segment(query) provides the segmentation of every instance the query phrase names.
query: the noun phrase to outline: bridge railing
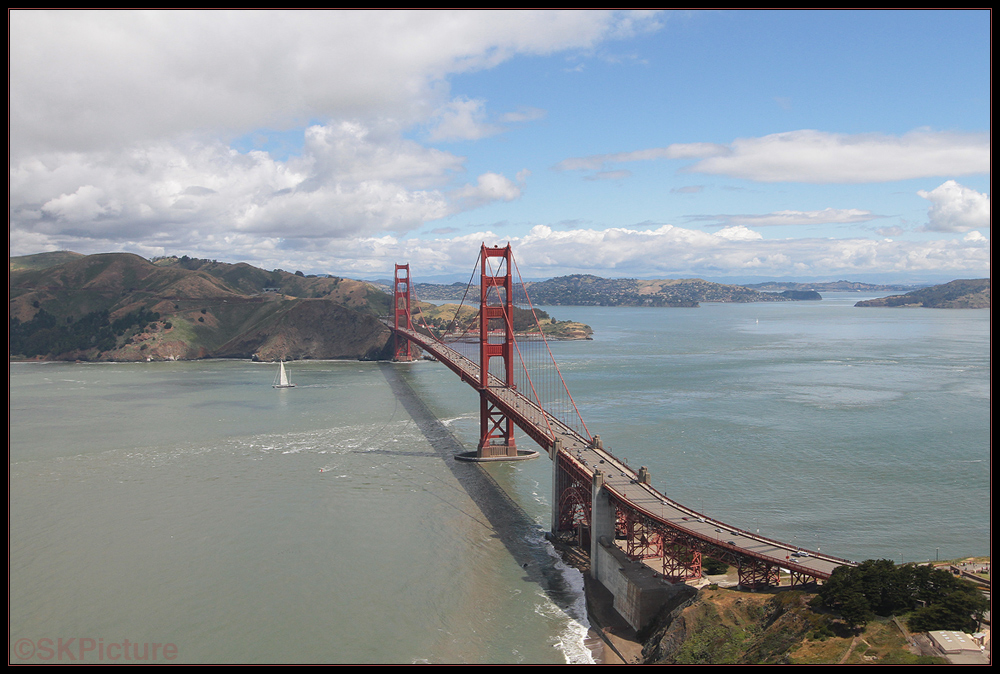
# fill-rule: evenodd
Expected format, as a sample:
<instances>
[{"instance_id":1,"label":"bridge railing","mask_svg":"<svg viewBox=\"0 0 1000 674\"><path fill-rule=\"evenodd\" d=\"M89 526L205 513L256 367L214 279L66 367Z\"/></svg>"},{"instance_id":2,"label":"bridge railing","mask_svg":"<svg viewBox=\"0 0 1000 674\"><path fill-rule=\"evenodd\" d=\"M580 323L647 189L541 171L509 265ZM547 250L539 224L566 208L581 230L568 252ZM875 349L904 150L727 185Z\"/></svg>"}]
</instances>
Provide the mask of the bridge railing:
<instances>
[{"instance_id":1,"label":"bridge railing","mask_svg":"<svg viewBox=\"0 0 1000 674\"><path fill-rule=\"evenodd\" d=\"M712 537L679 525L674 525L652 512L641 507L622 493L612 487L605 485L604 489L608 491L613 500L623 507L638 514L654 523L654 529L657 525L682 532L684 536L700 540L702 545L709 548L724 550L738 557L749 558L806 576L825 578L827 574L818 573L815 569L798 564L788 559L757 552L750 552L740 546L728 543L718 538ZM718 524L725 527L732 533L744 536L739 530L719 522L705 520L709 524ZM766 542L783 547L787 544L762 539L761 542ZM812 556L822 559L828 558L817 554ZM838 560L844 563L854 565L847 560ZM837 558L829 558L831 562Z\"/></svg>"},{"instance_id":2,"label":"bridge railing","mask_svg":"<svg viewBox=\"0 0 1000 674\"><path fill-rule=\"evenodd\" d=\"M640 484L651 498L657 502L687 514L698 522L724 529L728 533L747 539L792 552L801 551L813 558L841 565L855 566L857 562L797 546L791 546L787 543L738 528L726 523L701 514L696 511L668 498L647 484ZM643 507L612 487L605 486L623 506L641 514L650 520L670 528L681 529L686 533L712 544L738 551L742 551L739 546L731 546L721 540L700 533L680 524L675 524L654 512ZM790 560L759 554L753 556L779 564L783 567L803 572L815 573L807 567L797 565Z\"/></svg>"}]
</instances>

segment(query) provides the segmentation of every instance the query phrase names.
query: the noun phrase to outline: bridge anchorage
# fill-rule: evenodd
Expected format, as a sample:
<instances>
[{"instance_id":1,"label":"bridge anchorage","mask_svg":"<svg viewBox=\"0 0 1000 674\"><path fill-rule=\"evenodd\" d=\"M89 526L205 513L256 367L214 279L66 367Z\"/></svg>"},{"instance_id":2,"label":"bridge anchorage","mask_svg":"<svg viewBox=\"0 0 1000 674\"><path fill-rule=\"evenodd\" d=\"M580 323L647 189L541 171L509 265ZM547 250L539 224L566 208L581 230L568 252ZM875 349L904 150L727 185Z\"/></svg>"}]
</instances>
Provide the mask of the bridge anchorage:
<instances>
[{"instance_id":1,"label":"bridge anchorage","mask_svg":"<svg viewBox=\"0 0 1000 674\"><path fill-rule=\"evenodd\" d=\"M639 630L656 601L649 599L671 584L701 579L706 556L736 568L740 585L749 589L820 582L828 578L836 567L853 562L774 540L727 525L668 498L651 486L649 472L644 466L637 472L605 449L599 435L591 435L577 409L545 339L545 319L540 320L520 280L515 286L513 275L517 269L510 247L488 247L483 243L477 263L479 278L479 306L466 308L464 298L449 322L439 317L428 320L419 308L413 313L409 265L396 265L392 320L384 320L394 335L396 360L413 360L412 344L447 366L462 380L480 393L480 437L476 451L455 457L461 460L490 461L535 458L539 452L518 450L512 430L515 424L553 460L551 534L589 551L590 574L615 594L617 610Z\"/></svg>"}]
</instances>

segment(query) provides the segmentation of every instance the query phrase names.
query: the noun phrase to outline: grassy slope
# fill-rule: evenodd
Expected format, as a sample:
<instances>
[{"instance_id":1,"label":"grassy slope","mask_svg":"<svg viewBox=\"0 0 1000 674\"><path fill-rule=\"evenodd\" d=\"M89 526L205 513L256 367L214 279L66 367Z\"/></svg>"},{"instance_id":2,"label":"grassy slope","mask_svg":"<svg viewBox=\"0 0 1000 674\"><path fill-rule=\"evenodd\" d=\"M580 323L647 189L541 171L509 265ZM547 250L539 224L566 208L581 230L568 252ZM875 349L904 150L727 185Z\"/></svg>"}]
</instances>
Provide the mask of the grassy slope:
<instances>
[{"instance_id":1,"label":"grassy slope","mask_svg":"<svg viewBox=\"0 0 1000 674\"><path fill-rule=\"evenodd\" d=\"M11 272L15 271L34 270L43 269L55 266L78 259L85 256L81 254L69 251L57 251L17 257L9 259L9 269Z\"/></svg>"},{"instance_id":2,"label":"grassy slope","mask_svg":"<svg viewBox=\"0 0 1000 674\"><path fill-rule=\"evenodd\" d=\"M811 608L810 603L815 595L797 590L753 593L710 587L700 591L698 597L675 618L668 628L657 630L646 642L644 653L647 664L832 664L844 661L850 664L910 664L938 662L912 653L899 627L890 619L874 620L857 636L829 613Z\"/></svg>"}]
</instances>

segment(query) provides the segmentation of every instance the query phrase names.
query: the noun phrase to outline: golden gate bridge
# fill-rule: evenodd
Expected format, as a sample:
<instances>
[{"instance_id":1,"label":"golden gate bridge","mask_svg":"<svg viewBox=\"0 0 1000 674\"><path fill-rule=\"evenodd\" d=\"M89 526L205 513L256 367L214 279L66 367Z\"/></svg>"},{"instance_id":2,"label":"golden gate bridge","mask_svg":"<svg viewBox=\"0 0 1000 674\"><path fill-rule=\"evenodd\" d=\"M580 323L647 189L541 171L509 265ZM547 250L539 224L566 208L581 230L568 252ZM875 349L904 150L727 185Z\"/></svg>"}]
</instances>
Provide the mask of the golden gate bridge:
<instances>
[{"instance_id":1,"label":"golden gate bridge","mask_svg":"<svg viewBox=\"0 0 1000 674\"><path fill-rule=\"evenodd\" d=\"M546 453L553 463L551 533L574 542L589 552L591 575L605 584L614 562L601 551L616 548L630 560L644 563L667 581L682 582L702 578L702 559L711 557L737 568L740 586L754 589L782 585L802 585L828 579L836 567L855 563L772 539L725 524L671 499L653 487L645 466L636 471L605 449L599 435L591 434L578 410L547 343L543 326L526 293L509 246L491 248L483 244L476 265L479 277L478 308L463 313L464 299L446 328L428 326L414 300L408 263L395 265L392 316L384 321L393 332L395 361L414 360L416 346L453 371L461 379L480 394L480 433L476 451L455 457L466 461L506 461L536 458L539 452L517 447L513 427L517 426ZM475 270L466 290L466 296L474 289Z\"/></svg>"}]
</instances>

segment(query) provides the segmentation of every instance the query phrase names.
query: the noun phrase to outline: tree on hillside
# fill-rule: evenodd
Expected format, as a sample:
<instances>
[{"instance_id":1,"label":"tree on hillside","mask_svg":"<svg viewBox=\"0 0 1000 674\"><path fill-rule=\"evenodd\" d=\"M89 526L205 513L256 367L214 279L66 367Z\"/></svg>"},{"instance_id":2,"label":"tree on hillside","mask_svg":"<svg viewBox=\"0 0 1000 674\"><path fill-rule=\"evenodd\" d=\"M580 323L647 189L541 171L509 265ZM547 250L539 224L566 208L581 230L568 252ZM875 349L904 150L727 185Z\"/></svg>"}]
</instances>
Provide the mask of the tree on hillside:
<instances>
[{"instance_id":1,"label":"tree on hillside","mask_svg":"<svg viewBox=\"0 0 1000 674\"><path fill-rule=\"evenodd\" d=\"M975 629L988 607L988 603L976 589L945 571L928 566L905 565L897 567L891 560L867 560L855 567L839 567L821 588L819 594L825 604L839 613L849 625L856 628L864 625L876 615L885 616L914 611L909 620L910 627L916 631L925 631L937 629Z\"/></svg>"},{"instance_id":2,"label":"tree on hillside","mask_svg":"<svg viewBox=\"0 0 1000 674\"><path fill-rule=\"evenodd\" d=\"M907 623L912 631L953 630L972 632L978 629L989 608L989 602L976 588L959 586L966 584L956 578L956 586L937 601L914 611Z\"/></svg>"},{"instance_id":3,"label":"tree on hillside","mask_svg":"<svg viewBox=\"0 0 1000 674\"><path fill-rule=\"evenodd\" d=\"M863 628L867 623L874 619L875 615L871 608L868 600L862 592L854 591L845 595L840 607L841 616L848 625L853 629Z\"/></svg>"}]
</instances>

